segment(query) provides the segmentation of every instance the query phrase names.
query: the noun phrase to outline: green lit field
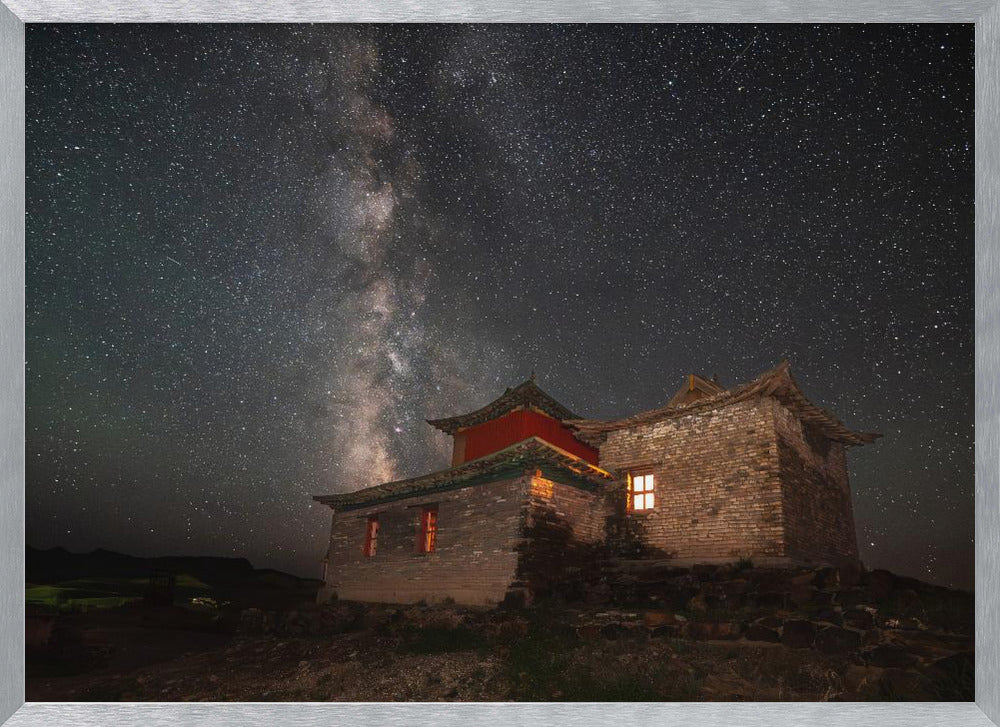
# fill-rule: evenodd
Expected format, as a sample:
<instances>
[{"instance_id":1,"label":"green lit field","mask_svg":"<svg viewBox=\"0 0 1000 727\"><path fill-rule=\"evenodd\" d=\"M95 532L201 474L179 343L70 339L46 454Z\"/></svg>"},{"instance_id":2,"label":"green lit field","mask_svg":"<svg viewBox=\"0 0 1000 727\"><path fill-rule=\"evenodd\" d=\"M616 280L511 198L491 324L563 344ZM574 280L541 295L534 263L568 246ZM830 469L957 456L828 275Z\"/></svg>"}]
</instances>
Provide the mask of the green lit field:
<instances>
[{"instance_id":1,"label":"green lit field","mask_svg":"<svg viewBox=\"0 0 1000 727\"><path fill-rule=\"evenodd\" d=\"M26 603L30 605L40 605L64 609L85 608L83 609L116 607L141 600L148 583L147 578L94 578L73 580L52 584L26 584ZM211 594L211 588L196 578L187 574L180 574L176 576L175 600L183 604L192 598Z\"/></svg>"}]
</instances>

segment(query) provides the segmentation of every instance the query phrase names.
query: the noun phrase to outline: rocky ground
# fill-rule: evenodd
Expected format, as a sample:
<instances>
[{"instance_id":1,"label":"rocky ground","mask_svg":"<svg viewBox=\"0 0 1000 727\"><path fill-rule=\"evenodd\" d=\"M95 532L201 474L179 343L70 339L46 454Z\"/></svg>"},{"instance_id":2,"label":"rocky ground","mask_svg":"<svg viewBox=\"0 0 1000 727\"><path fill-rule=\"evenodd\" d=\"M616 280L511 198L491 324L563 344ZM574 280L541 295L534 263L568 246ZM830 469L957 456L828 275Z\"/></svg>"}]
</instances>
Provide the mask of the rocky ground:
<instances>
[{"instance_id":1,"label":"rocky ground","mask_svg":"<svg viewBox=\"0 0 1000 727\"><path fill-rule=\"evenodd\" d=\"M437 700L492 701L521 700L647 701L826 700L968 700L973 698L972 595L936 588L880 571L853 574L829 569L796 572L730 568L681 570L669 568L639 576L623 571L610 576L612 599L592 588L589 599L553 599L529 608L489 610L442 605L381 606L343 602L276 613L251 609L229 614L130 611L131 616L80 614L77 623L55 627L50 643L29 649L28 700L384 701Z\"/></svg>"}]
</instances>

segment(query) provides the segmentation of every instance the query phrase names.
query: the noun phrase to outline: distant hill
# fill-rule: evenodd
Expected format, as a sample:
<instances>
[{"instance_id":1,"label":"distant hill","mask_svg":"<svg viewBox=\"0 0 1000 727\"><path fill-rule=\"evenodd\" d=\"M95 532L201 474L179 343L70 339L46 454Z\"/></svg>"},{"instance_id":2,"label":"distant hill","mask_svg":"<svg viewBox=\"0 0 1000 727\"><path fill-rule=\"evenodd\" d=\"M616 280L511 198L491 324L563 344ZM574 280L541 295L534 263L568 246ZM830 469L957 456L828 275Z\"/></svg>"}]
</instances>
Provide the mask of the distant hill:
<instances>
[{"instance_id":1,"label":"distant hill","mask_svg":"<svg viewBox=\"0 0 1000 727\"><path fill-rule=\"evenodd\" d=\"M63 584L68 582L99 581L105 584L121 582L124 595L134 593L135 583L149 578L153 573L165 571L206 585L213 599L231 601L234 605L266 608L285 608L303 601L313 601L322 582L317 579L305 579L271 569L254 569L248 559L201 556L172 556L143 558L101 549L86 553L72 553L60 547L43 550L27 545L25 557L26 582L35 585Z\"/></svg>"}]
</instances>

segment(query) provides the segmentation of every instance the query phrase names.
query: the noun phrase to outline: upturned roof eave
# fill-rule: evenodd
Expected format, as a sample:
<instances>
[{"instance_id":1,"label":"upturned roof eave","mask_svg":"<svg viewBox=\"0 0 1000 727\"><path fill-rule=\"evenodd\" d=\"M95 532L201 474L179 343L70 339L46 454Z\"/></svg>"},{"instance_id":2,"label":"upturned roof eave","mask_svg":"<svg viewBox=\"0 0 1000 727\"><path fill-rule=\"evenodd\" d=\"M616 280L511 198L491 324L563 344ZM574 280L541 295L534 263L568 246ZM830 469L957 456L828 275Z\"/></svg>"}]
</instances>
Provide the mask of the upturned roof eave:
<instances>
[{"instance_id":1,"label":"upturned roof eave","mask_svg":"<svg viewBox=\"0 0 1000 727\"><path fill-rule=\"evenodd\" d=\"M559 420L580 418L536 385L532 377L517 386L504 392L501 396L476 410L465 414L442 418L424 420L429 424L447 434L453 435L460 429L470 427L500 416L521 406L529 405L535 407Z\"/></svg>"},{"instance_id":2,"label":"upturned roof eave","mask_svg":"<svg viewBox=\"0 0 1000 727\"><path fill-rule=\"evenodd\" d=\"M564 422L583 441L591 445L600 444L609 432L680 417L705 413L757 396L771 396L789 408L802 419L820 427L828 438L850 445L860 445L870 443L883 436L875 432L856 432L846 427L831 413L808 400L790 374L788 361L784 360L775 367L765 372L751 382L696 401L687 405L672 406L668 405L620 419L607 421L583 419L569 420Z\"/></svg>"}]
</instances>

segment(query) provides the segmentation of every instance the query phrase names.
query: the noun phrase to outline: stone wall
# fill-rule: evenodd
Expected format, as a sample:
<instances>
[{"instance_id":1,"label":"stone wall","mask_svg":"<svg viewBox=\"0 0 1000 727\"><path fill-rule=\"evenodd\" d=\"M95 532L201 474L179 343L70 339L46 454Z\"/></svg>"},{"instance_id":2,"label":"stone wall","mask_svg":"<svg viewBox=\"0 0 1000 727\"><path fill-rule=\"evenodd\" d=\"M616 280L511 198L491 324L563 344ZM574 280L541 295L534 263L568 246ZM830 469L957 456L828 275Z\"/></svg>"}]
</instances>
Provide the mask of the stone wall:
<instances>
[{"instance_id":1,"label":"stone wall","mask_svg":"<svg viewBox=\"0 0 1000 727\"><path fill-rule=\"evenodd\" d=\"M625 529L645 547L645 554L669 558L678 564L732 562L748 557L760 566L839 562L856 557L855 536L843 446L806 427L774 398L761 397L707 412L609 433L601 451L601 467L623 473L655 475L656 506L652 511L623 513Z\"/></svg>"},{"instance_id":2,"label":"stone wall","mask_svg":"<svg viewBox=\"0 0 1000 727\"><path fill-rule=\"evenodd\" d=\"M450 491L337 513L333 516L325 586L318 597L322 603L335 595L344 600L393 603L439 602L449 598L460 604L494 605L508 598L526 603L537 597L579 582L579 571L594 564L594 551L603 541L606 516L603 496L538 475L470 486ZM434 553L418 553L419 517L423 506L435 504L439 510L436 549ZM377 513L380 524L377 553L371 558L363 554L367 517Z\"/></svg>"},{"instance_id":3,"label":"stone wall","mask_svg":"<svg viewBox=\"0 0 1000 727\"><path fill-rule=\"evenodd\" d=\"M805 564L812 563L836 564L858 559L851 495L848 482L844 444L827 439L779 404L774 404L774 413L779 463L783 494L783 515L787 553L797 562Z\"/></svg>"},{"instance_id":4,"label":"stone wall","mask_svg":"<svg viewBox=\"0 0 1000 727\"><path fill-rule=\"evenodd\" d=\"M610 432L600 452L602 468L655 476L656 507L651 511L625 513L632 531L654 553L681 563L702 562L732 562L745 557L759 564L786 562L781 514L782 496L778 481L779 465L770 399L741 402L705 413Z\"/></svg>"},{"instance_id":5,"label":"stone wall","mask_svg":"<svg viewBox=\"0 0 1000 727\"><path fill-rule=\"evenodd\" d=\"M503 600L516 573L525 507L529 496L530 478L520 477L335 513L332 525L325 587L320 591L319 600L324 601L335 595L340 599L387 603L439 602L449 598L459 603L478 605L496 604ZM417 548L421 507L435 504L438 509L436 548L433 553L420 553ZM372 558L363 554L367 519L372 513L379 516L378 549Z\"/></svg>"},{"instance_id":6,"label":"stone wall","mask_svg":"<svg viewBox=\"0 0 1000 727\"><path fill-rule=\"evenodd\" d=\"M603 493L586 490L539 476L531 478L530 497L525 515L521 551L514 591L521 593L525 602L549 595L556 594L573 598L581 595L578 591L584 580L583 573L598 566L597 553L604 541L607 510Z\"/></svg>"}]
</instances>

